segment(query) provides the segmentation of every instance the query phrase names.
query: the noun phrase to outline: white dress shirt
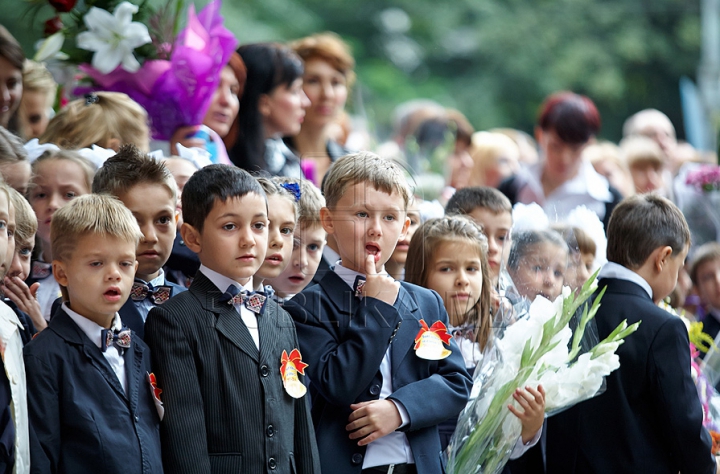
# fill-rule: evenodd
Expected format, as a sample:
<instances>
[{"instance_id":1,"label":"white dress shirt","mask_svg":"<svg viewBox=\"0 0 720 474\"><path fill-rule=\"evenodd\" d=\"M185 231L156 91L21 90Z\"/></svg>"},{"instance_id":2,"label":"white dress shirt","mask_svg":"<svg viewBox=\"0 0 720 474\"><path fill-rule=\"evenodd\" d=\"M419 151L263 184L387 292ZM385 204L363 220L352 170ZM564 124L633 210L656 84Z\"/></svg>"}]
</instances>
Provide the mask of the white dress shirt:
<instances>
[{"instance_id":1,"label":"white dress shirt","mask_svg":"<svg viewBox=\"0 0 720 474\"><path fill-rule=\"evenodd\" d=\"M378 466L394 464L414 463L414 457L405 432L395 431L368 444L363 461L363 469ZM384 400L393 393L391 363L391 344L386 351L379 368L382 379L382 384L379 396L379 400ZM352 289L358 275L365 277L365 275L343 267L340 262L333 268L337 275ZM409 422L409 415L401 403L391 400L397 408L401 418L401 425L398 429L406 426Z\"/></svg>"},{"instance_id":2,"label":"white dress shirt","mask_svg":"<svg viewBox=\"0 0 720 474\"><path fill-rule=\"evenodd\" d=\"M598 279L605 278L614 278L632 282L637 284L643 288L652 300L653 294L653 290L647 281L635 272L623 266L613 262L607 262L600 271L598 275Z\"/></svg>"},{"instance_id":3,"label":"white dress shirt","mask_svg":"<svg viewBox=\"0 0 720 474\"><path fill-rule=\"evenodd\" d=\"M57 298L62 296L59 285L52 274L50 274L45 278L36 282L40 283L37 293L37 299L43 316L48 322L52 316L51 312L53 303Z\"/></svg>"},{"instance_id":4,"label":"white dress shirt","mask_svg":"<svg viewBox=\"0 0 720 474\"><path fill-rule=\"evenodd\" d=\"M104 328L93 321L71 310L67 304L63 302L62 307L67 314L95 345L100 349L102 348L101 335ZM127 395L127 380L124 357L120 353L116 346L112 343L102 354L108 362L116 375L124 391ZM122 323L119 314L116 314L110 329L117 330L122 329Z\"/></svg>"},{"instance_id":5,"label":"white dress shirt","mask_svg":"<svg viewBox=\"0 0 720 474\"><path fill-rule=\"evenodd\" d=\"M149 297L147 297L140 301L133 301L133 302L140 313L143 320L145 322L147 318L149 312L155 305ZM154 287L163 286L165 285L165 281L164 270L161 268L157 277L153 279L149 282L145 282Z\"/></svg>"},{"instance_id":6,"label":"white dress shirt","mask_svg":"<svg viewBox=\"0 0 720 474\"><path fill-rule=\"evenodd\" d=\"M203 265L201 265L199 270L217 287L220 292L225 293L231 284L241 290L245 290L249 292L253 292L253 283L251 277L245 286ZM244 304L236 303L233 305L240 315L243 322L248 329L257 349L259 350L259 335L258 322L256 314L246 308Z\"/></svg>"},{"instance_id":7,"label":"white dress shirt","mask_svg":"<svg viewBox=\"0 0 720 474\"><path fill-rule=\"evenodd\" d=\"M335 266L340 260L340 255L331 248L326 244L323 248L322 254L322 258L325 259L329 266Z\"/></svg>"}]
</instances>

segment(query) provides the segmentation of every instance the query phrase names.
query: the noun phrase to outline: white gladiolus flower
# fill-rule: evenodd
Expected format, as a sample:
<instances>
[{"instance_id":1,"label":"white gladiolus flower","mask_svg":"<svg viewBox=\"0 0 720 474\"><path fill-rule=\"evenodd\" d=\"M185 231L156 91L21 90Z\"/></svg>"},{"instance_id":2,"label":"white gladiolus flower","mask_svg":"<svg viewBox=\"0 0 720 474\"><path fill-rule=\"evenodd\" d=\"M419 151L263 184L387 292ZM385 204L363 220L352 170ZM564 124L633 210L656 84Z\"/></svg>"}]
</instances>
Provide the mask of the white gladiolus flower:
<instances>
[{"instance_id":1,"label":"white gladiolus flower","mask_svg":"<svg viewBox=\"0 0 720 474\"><path fill-rule=\"evenodd\" d=\"M41 62L50 59L64 59L68 56L60 52L63 45L65 38L62 32L59 31L41 41L36 46L36 53L33 58L34 61Z\"/></svg>"},{"instance_id":2,"label":"white gladiolus flower","mask_svg":"<svg viewBox=\"0 0 720 474\"><path fill-rule=\"evenodd\" d=\"M92 59L92 66L103 74L108 74L121 65L123 69L129 72L137 72L141 66L133 54L133 50L138 47L151 42L150 36L147 28L144 24L132 21L132 15L138 11L138 7L128 2L124 2L116 7L112 15L107 11L93 6L84 17L83 20L89 31L80 33L77 37L77 46L82 49L95 52Z\"/></svg>"}]
</instances>

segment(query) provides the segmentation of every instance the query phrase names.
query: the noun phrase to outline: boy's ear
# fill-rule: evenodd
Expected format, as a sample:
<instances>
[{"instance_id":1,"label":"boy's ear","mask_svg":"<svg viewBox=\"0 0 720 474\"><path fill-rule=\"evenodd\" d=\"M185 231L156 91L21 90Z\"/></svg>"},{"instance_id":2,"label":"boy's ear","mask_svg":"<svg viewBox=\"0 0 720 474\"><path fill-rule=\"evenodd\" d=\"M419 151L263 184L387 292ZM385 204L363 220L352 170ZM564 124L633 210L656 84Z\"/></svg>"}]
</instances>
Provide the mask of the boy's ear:
<instances>
[{"instance_id":1,"label":"boy's ear","mask_svg":"<svg viewBox=\"0 0 720 474\"><path fill-rule=\"evenodd\" d=\"M334 234L334 224L331 211L327 207L323 207L320 211L320 218L322 226L327 234Z\"/></svg>"},{"instance_id":2,"label":"boy's ear","mask_svg":"<svg viewBox=\"0 0 720 474\"><path fill-rule=\"evenodd\" d=\"M409 217L406 215L405 221L400 235L398 239L398 241L403 240L407 234L409 227L411 222Z\"/></svg>"},{"instance_id":3,"label":"boy's ear","mask_svg":"<svg viewBox=\"0 0 720 474\"><path fill-rule=\"evenodd\" d=\"M668 246L657 248L655 258L655 269L657 273L661 273L667 264L669 260L672 256L672 247Z\"/></svg>"},{"instance_id":4,"label":"boy's ear","mask_svg":"<svg viewBox=\"0 0 720 474\"><path fill-rule=\"evenodd\" d=\"M53 275L58 284L62 286L67 287L68 279L64 263L58 260L53 260L52 265L52 269Z\"/></svg>"},{"instance_id":5,"label":"boy's ear","mask_svg":"<svg viewBox=\"0 0 720 474\"><path fill-rule=\"evenodd\" d=\"M202 246L202 238L201 233L197 231L194 227L186 222L184 222L180 230L181 236L187 247L192 251L199 254L201 250Z\"/></svg>"}]
</instances>

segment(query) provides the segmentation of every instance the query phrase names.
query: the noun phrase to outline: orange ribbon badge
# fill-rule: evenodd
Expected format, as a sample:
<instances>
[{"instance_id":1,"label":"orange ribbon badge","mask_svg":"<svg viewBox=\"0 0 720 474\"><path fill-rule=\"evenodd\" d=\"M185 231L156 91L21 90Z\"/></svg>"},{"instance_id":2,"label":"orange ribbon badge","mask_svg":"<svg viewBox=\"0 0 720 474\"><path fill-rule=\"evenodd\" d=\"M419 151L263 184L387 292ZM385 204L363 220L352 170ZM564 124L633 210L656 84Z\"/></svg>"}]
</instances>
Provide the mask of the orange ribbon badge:
<instances>
[{"instance_id":1,"label":"orange ribbon badge","mask_svg":"<svg viewBox=\"0 0 720 474\"><path fill-rule=\"evenodd\" d=\"M449 356L452 352L446 349L443 344L449 345L452 336L447 332L447 328L442 321L436 321L430 328L424 320L420 320L421 328L415 339L415 344L414 348L418 357L429 360L440 360Z\"/></svg>"},{"instance_id":2,"label":"orange ribbon badge","mask_svg":"<svg viewBox=\"0 0 720 474\"><path fill-rule=\"evenodd\" d=\"M308 365L301 360L301 352L296 348L291 351L290 356L284 349L281 358L281 365L280 370L283 381L284 388L289 395L294 398L300 398L305 395L307 389L303 383L298 379L298 373L304 375Z\"/></svg>"},{"instance_id":3,"label":"orange ribbon badge","mask_svg":"<svg viewBox=\"0 0 720 474\"><path fill-rule=\"evenodd\" d=\"M147 377L150 384L151 394L157 410L161 422L164 416L164 408L163 404L160 399L160 394L164 391L157 386L156 376L152 373L148 373Z\"/></svg>"}]
</instances>

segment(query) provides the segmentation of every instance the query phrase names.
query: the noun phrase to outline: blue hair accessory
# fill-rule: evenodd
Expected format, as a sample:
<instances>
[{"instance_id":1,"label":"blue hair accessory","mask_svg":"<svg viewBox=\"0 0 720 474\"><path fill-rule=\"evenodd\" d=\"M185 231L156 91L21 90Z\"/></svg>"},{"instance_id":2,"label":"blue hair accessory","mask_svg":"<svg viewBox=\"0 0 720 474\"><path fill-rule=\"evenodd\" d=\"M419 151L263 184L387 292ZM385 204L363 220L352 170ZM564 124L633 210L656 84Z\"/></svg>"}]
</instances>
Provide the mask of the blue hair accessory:
<instances>
[{"instance_id":1,"label":"blue hair accessory","mask_svg":"<svg viewBox=\"0 0 720 474\"><path fill-rule=\"evenodd\" d=\"M88 93L84 95L85 102L85 106L90 106L90 105L99 103L100 100L98 96L94 93Z\"/></svg>"},{"instance_id":2,"label":"blue hair accessory","mask_svg":"<svg viewBox=\"0 0 720 474\"><path fill-rule=\"evenodd\" d=\"M295 198L295 202L299 202L299 201L301 197L301 192L300 185L297 183L281 183L280 186L292 194L293 194L294 198Z\"/></svg>"}]
</instances>

